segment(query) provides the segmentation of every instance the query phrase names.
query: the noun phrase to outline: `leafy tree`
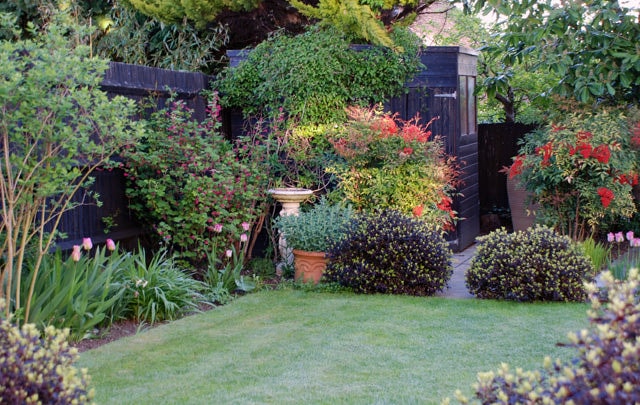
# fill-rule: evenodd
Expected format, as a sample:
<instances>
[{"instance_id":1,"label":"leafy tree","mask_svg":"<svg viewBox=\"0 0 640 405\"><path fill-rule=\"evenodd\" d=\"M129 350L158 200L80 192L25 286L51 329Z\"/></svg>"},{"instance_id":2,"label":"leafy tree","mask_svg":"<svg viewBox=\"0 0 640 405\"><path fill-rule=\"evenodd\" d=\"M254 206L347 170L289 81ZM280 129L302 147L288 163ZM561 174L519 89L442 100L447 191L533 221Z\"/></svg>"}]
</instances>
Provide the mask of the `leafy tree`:
<instances>
[{"instance_id":1,"label":"leafy tree","mask_svg":"<svg viewBox=\"0 0 640 405\"><path fill-rule=\"evenodd\" d=\"M463 0L467 7L473 6L476 12L495 13L500 16L507 16L498 25L500 32L495 45L485 49L490 58L503 68L495 71L485 83L489 94L506 94L511 86L513 72L510 68L519 65L527 68L529 72L543 73L550 72L558 76L558 80L546 90L564 97L573 97L580 102L596 104L605 103L614 104L637 103L640 98L640 57L637 46L640 41L640 26L628 8L621 6L618 0L562 1L560 8L551 0L516 0L507 2L496 0L483 0L471 1Z\"/></svg>"},{"instance_id":2,"label":"leafy tree","mask_svg":"<svg viewBox=\"0 0 640 405\"><path fill-rule=\"evenodd\" d=\"M134 102L120 97L109 98L99 87L108 61L91 57L90 49L86 44L89 33L86 27L77 26L69 13L55 13L41 30L31 24L31 38L14 41L0 41L0 76L3 80L0 90L0 136L2 159L0 174L0 254L2 258L0 270L0 298L5 298L11 305L11 310L21 314L24 322L28 322L35 282L44 257L49 253L59 234L57 230L63 213L81 204L73 195L84 196L83 191L91 184L93 171L108 166L113 155L139 137L144 128L128 119L137 113ZM31 268L32 278L27 295L21 297L21 276L28 256L32 261Z\"/></svg>"}]
</instances>

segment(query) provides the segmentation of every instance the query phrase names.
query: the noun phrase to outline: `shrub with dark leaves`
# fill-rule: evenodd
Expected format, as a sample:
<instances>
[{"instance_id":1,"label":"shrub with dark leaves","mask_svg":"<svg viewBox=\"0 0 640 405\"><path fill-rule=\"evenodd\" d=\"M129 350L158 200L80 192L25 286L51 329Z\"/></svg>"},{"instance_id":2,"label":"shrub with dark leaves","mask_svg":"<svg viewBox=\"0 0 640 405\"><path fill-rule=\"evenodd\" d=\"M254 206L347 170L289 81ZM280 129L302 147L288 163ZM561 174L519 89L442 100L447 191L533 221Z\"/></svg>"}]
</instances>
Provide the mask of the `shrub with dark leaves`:
<instances>
[{"instance_id":1,"label":"shrub with dark leaves","mask_svg":"<svg viewBox=\"0 0 640 405\"><path fill-rule=\"evenodd\" d=\"M539 226L508 234L504 227L479 238L477 252L466 275L466 285L470 292L479 298L494 299L504 299L518 301L585 301L586 295L583 284L593 271L590 259L568 237L559 235L550 228Z\"/></svg>"},{"instance_id":2,"label":"shrub with dark leaves","mask_svg":"<svg viewBox=\"0 0 640 405\"><path fill-rule=\"evenodd\" d=\"M59 330L51 326L47 327L43 338L34 324L26 324L19 328L7 320L0 318L0 404L69 404L73 403L82 404L90 402L94 392L87 389L89 378L86 370L77 370L72 364L77 358L77 350L69 347L67 342L68 330ZM0 299L0 309L5 305Z\"/></svg>"},{"instance_id":3,"label":"shrub with dark leaves","mask_svg":"<svg viewBox=\"0 0 640 405\"><path fill-rule=\"evenodd\" d=\"M435 230L423 221L409 217L395 211L386 211L373 214L360 214L351 224L351 228L346 239L335 244L329 251L330 260L324 277L329 281L335 281L360 293L382 293L415 295L420 296L431 295L444 289L452 275L451 250L439 231Z\"/></svg>"},{"instance_id":4,"label":"shrub with dark leaves","mask_svg":"<svg viewBox=\"0 0 640 405\"><path fill-rule=\"evenodd\" d=\"M538 371L523 371L518 368L514 374L505 363L497 372L478 373L478 382L475 386L475 401L464 398L460 392L456 393L457 400L462 403L503 404L640 404L640 327L639 276L638 269L631 269L628 282L615 281L610 272L603 274L608 304L603 304L598 290L594 284L588 285L592 308L588 313L592 328L569 334L569 346L578 350L578 356L571 362L552 361L546 357L544 368Z\"/></svg>"}]
</instances>

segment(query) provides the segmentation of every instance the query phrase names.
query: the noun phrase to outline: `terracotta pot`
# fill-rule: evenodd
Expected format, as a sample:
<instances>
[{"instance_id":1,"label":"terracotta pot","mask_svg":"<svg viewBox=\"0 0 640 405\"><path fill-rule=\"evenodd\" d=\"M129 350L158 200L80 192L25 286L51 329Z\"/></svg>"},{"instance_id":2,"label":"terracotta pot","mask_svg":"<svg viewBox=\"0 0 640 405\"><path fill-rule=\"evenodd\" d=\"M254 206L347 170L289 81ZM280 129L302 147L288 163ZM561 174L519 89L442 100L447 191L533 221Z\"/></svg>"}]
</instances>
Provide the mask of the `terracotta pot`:
<instances>
[{"instance_id":1,"label":"terracotta pot","mask_svg":"<svg viewBox=\"0 0 640 405\"><path fill-rule=\"evenodd\" d=\"M327 265L328 261L324 252L312 252L294 249L293 252L294 257L295 279L305 282L313 281L314 284L317 284L322 276Z\"/></svg>"},{"instance_id":2,"label":"terracotta pot","mask_svg":"<svg viewBox=\"0 0 640 405\"><path fill-rule=\"evenodd\" d=\"M512 179L507 176L507 190L513 228L514 231L523 231L534 225L536 205L527 204L528 191L519 185L517 179Z\"/></svg>"}]
</instances>

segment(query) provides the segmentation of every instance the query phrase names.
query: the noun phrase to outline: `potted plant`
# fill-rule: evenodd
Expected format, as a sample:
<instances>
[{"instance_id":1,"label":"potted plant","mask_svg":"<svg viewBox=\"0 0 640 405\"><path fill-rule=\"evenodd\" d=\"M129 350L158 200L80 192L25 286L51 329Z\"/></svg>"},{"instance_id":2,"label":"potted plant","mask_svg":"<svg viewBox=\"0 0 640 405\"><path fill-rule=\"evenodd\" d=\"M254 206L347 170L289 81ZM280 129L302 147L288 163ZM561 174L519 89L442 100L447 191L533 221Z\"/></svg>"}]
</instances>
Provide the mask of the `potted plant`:
<instances>
[{"instance_id":1,"label":"potted plant","mask_svg":"<svg viewBox=\"0 0 640 405\"><path fill-rule=\"evenodd\" d=\"M328 262L326 252L331 244L343 238L347 234L348 224L353 214L353 210L349 207L330 203L323 197L319 202L309 209L296 215L281 216L276 219L274 224L286 241L287 248L291 249L294 257L295 279L305 282L312 281L316 283L320 280Z\"/></svg>"}]
</instances>

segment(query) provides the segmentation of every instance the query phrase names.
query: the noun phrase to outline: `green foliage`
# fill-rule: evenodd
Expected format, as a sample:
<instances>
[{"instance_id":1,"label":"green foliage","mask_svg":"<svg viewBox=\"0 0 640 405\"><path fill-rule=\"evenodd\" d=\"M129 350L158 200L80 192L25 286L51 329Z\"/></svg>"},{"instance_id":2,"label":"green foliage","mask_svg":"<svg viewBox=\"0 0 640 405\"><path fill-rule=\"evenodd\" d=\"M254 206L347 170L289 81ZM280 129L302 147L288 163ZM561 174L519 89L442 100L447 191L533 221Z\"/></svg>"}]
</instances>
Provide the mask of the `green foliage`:
<instances>
[{"instance_id":1,"label":"green foliage","mask_svg":"<svg viewBox=\"0 0 640 405\"><path fill-rule=\"evenodd\" d=\"M406 216L398 212L390 210L356 217L345 240L336 242L329 251L330 261L324 274L325 280L337 282L360 293L408 294L421 296L432 295L446 288L453 272L451 261L451 251L441 234L423 221Z\"/></svg>"},{"instance_id":2,"label":"green foliage","mask_svg":"<svg viewBox=\"0 0 640 405\"><path fill-rule=\"evenodd\" d=\"M112 155L141 135L142 126L128 118L136 114L135 103L122 97L109 97L99 88L108 61L91 57L90 47L82 45L92 30L76 25L68 13L57 13L52 16L45 29L30 28L33 39L0 42L0 77L4 78L0 92L0 135L3 148L0 182L2 205L0 228L4 236L0 245L0 255L3 259L0 275L1 296L6 299L12 311L22 311L21 321L29 322L34 284L30 285L26 295L21 295L20 275L22 271L27 250L34 255L32 280L36 280L43 259L48 253L59 234L57 230L62 214L81 204L78 200L94 202L96 196L85 194L94 170L110 165Z\"/></svg>"},{"instance_id":3,"label":"green foliage","mask_svg":"<svg viewBox=\"0 0 640 405\"><path fill-rule=\"evenodd\" d=\"M636 211L631 189L638 181L638 151L631 141L631 132L623 112L602 110L588 114L570 113L540 130L527 135L511 169L510 176L517 176L521 183L534 195L534 199L541 207L537 214L538 221L556 228L559 232L580 240L590 235L597 235L622 219L631 217Z\"/></svg>"},{"instance_id":4,"label":"green foliage","mask_svg":"<svg viewBox=\"0 0 640 405\"><path fill-rule=\"evenodd\" d=\"M300 212L298 216L293 215L279 216L275 221L274 226L279 230L286 240L287 248L315 252L324 252L328 251L331 244L340 241L346 237L347 227L352 217L353 213L351 207L346 207L339 204L332 204L323 197L319 202L314 205L311 209Z\"/></svg>"},{"instance_id":5,"label":"green foliage","mask_svg":"<svg viewBox=\"0 0 640 405\"><path fill-rule=\"evenodd\" d=\"M261 212L260 201L265 198L267 173L261 162L261 149L259 145L251 146L243 138L235 145L225 139L220 132L219 107L214 93L209 106L211 115L202 122L193 121L190 112L181 101L172 102L168 110L154 113L150 122L150 130L143 141L122 151L128 184L127 193L132 199L131 207L146 225L151 228L159 240L170 246L179 258L187 260L196 265L206 262L212 243L218 240L225 245L238 238L243 231L240 225L253 222Z\"/></svg>"},{"instance_id":6,"label":"green foliage","mask_svg":"<svg viewBox=\"0 0 640 405\"><path fill-rule=\"evenodd\" d=\"M126 319L134 319L139 322L147 322L152 323L177 319L182 315L198 310L198 305L202 300L201 292L203 288L202 284L177 267L173 259L167 256L167 250L161 250L148 259L145 250L139 247L137 252L133 255L134 259L133 265L122 268L116 275L114 281L122 296L114 308L114 312L120 314Z\"/></svg>"},{"instance_id":7,"label":"green foliage","mask_svg":"<svg viewBox=\"0 0 640 405\"><path fill-rule=\"evenodd\" d=\"M559 8L552 0L531 1L527 0L509 1L480 0L474 2L477 10L483 9L507 17L500 27L501 33L498 44L493 50L494 57L503 65L510 66L521 63L530 63L530 71L551 71L561 79L556 87L547 89L566 97L572 97L580 102L596 104L606 102L613 104L635 103L640 99L640 57L637 51L637 44L640 40L640 25L636 23L637 14L620 5L620 1L600 0L568 2Z\"/></svg>"},{"instance_id":8,"label":"green foliage","mask_svg":"<svg viewBox=\"0 0 640 405\"><path fill-rule=\"evenodd\" d=\"M207 270L204 275L205 295L210 302L223 304L231 300L231 293L238 291L248 292L255 288L255 283L244 278L241 273L245 265L245 257L244 253L246 249L247 235L243 233L238 244L232 246L223 253L219 252L215 242L208 256L208 265Z\"/></svg>"},{"instance_id":9,"label":"green foliage","mask_svg":"<svg viewBox=\"0 0 640 405\"><path fill-rule=\"evenodd\" d=\"M413 215L442 229L450 229L457 217L451 206L459 181L459 173L454 159L445 154L442 139L438 136L434 136L429 128L432 121L421 125L419 115L408 121L401 121L394 115L384 113L381 106L368 109L355 107L349 109L349 120L343 125L335 127L328 136L336 152L343 160L329 167L328 171L336 174L339 182L336 193L341 195L357 209L372 212L378 209L393 209L408 215Z\"/></svg>"},{"instance_id":10,"label":"green foliage","mask_svg":"<svg viewBox=\"0 0 640 405\"><path fill-rule=\"evenodd\" d=\"M67 342L68 330L58 330L51 326L46 328L44 338L34 324L26 324L19 328L6 319L0 318L0 402L7 404L22 404L37 403L52 404L89 403L94 395L93 389L89 389L90 378L85 368L79 371L72 364L78 358L76 350L69 347ZM0 311L4 310L4 300L0 298Z\"/></svg>"},{"instance_id":11,"label":"green foliage","mask_svg":"<svg viewBox=\"0 0 640 405\"><path fill-rule=\"evenodd\" d=\"M611 251L611 246L608 246L590 237L579 243L584 251L585 255L590 258L594 269L596 273L603 269L609 262Z\"/></svg>"},{"instance_id":12,"label":"green foliage","mask_svg":"<svg viewBox=\"0 0 640 405\"><path fill-rule=\"evenodd\" d=\"M71 255L65 259L59 250L52 254L45 256L40 270L34 284L33 301L29 320L43 330L45 326L51 325L59 329L69 328L70 339L77 341L89 336L96 327L110 325L113 320L112 311L122 293L117 290L114 281L115 274L127 268L133 264L130 254L114 251L107 253L106 247L97 247L93 255L79 258ZM31 271L24 272L22 285L24 295L35 273ZM80 246L75 247L79 257ZM28 269L32 268L29 262Z\"/></svg>"},{"instance_id":13,"label":"green foliage","mask_svg":"<svg viewBox=\"0 0 640 405\"><path fill-rule=\"evenodd\" d=\"M162 23L115 2L105 23L102 34L96 42L95 49L99 55L114 61L122 62L175 70L199 71L210 74L216 70L220 62L216 56L228 39L228 32L225 26L218 25L204 29L199 29L190 23L181 20L174 23Z\"/></svg>"},{"instance_id":14,"label":"green foliage","mask_svg":"<svg viewBox=\"0 0 640 405\"><path fill-rule=\"evenodd\" d=\"M514 373L510 371L508 365L504 364L497 372L482 373L478 374L478 382L475 387L477 403L487 404L540 403L611 404L631 404L640 402L640 339L640 304L637 296L639 283L638 270L634 269L627 283L616 282L608 273L604 279L607 291L608 304L603 304L597 290L594 285L590 286L591 309L588 313L591 323L591 329L568 334L570 342L568 346L577 349L577 357L571 362L553 361L547 356L543 369L538 371L523 371L519 369ZM459 396L459 400L464 404L472 402Z\"/></svg>"},{"instance_id":15,"label":"green foliage","mask_svg":"<svg viewBox=\"0 0 640 405\"><path fill-rule=\"evenodd\" d=\"M378 45L393 48L394 44L384 25L378 18L377 14L366 1L352 0L319 0L316 7L309 5L297 0L290 0L290 3L299 10L303 14L309 17L320 20L323 25L334 27L348 36Z\"/></svg>"},{"instance_id":16,"label":"green foliage","mask_svg":"<svg viewBox=\"0 0 640 405\"><path fill-rule=\"evenodd\" d=\"M181 23L185 18L196 23L197 27L201 28L205 27L207 23L213 21L221 12L226 10L239 11L248 11L257 7L260 2L259 0L185 0L178 2L170 0L126 0L126 2L131 4L134 8L145 14L153 17L161 21L171 23Z\"/></svg>"},{"instance_id":17,"label":"green foliage","mask_svg":"<svg viewBox=\"0 0 640 405\"><path fill-rule=\"evenodd\" d=\"M404 52L396 53L382 47L371 47L357 50L350 48L349 39L335 29L313 26L306 32L293 38L279 33L265 41L248 53L247 58L236 67L225 70L215 84L221 95L221 104L225 107L240 107L247 116L257 114L277 118L283 111L289 124L284 128L289 129L294 125L323 124L342 121L345 117L344 108L353 103L382 102L389 97L405 92L404 83L420 70L421 65L418 55L418 39L407 31L397 30L393 34L398 44L403 46Z\"/></svg>"},{"instance_id":18,"label":"green foliage","mask_svg":"<svg viewBox=\"0 0 640 405\"><path fill-rule=\"evenodd\" d=\"M508 234L505 228L498 229L487 235L479 237L477 251L466 274L466 286L473 295L486 299L504 299L518 301L583 301L586 297L583 284L594 272L592 263L582 250L567 237L559 235L547 227L538 226Z\"/></svg>"}]
</instances>

